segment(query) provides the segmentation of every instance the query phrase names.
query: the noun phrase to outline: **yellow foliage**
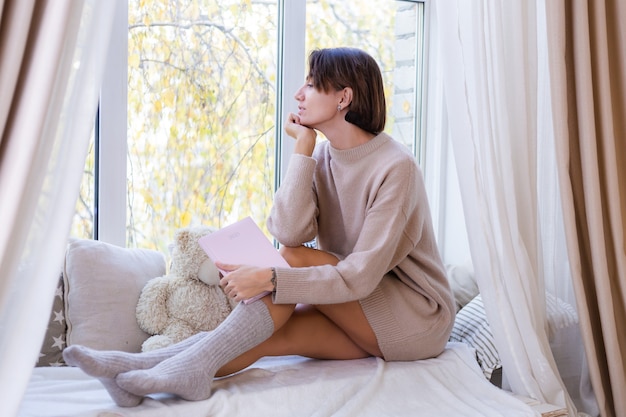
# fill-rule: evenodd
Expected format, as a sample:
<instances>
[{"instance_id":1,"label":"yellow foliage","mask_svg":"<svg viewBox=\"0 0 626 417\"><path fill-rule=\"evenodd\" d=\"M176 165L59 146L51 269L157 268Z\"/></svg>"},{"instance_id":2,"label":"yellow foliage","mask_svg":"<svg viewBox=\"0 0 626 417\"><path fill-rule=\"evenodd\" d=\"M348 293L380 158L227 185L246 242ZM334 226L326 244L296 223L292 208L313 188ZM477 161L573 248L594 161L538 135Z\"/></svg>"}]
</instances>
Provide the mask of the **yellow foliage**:
<instances>
[{"instance_id":1,"label":"yellow foliage","mask_svg":"<svg viewBox=\"0 0 626 417\"><path fill-rule=\"evenodd\" d=\"M175 99L175 94L174 92L171 88L163 92L162 97L163 105L166 107L173 107Z\"/></svg>"},{"instance_id":2,"label":"yellow foliage","mask_svg":"<svg viewBox=\"0 0 626 417\"><path fill-rule=\"evenodd\" d=\"M198 2L192 2L189 12L189 19L193 20L198 19L198 18L200 14Z\"/></svg>"},{"instance_id":3,"label":"yellow foliage","mask_svg":"<svg viewBox=\"0 0 626 417\"><path fill-rule=\"evenodd\" d=\"M180 215L180 227L186 227L190 225L192 218L192 214L187 211L183 211Z\"/></svg>"},{"instance_id":4,"label":"yellow foliage","mask_svg":"<svg viewBox=\"0 0 626 417\"><path fill-rule=\"evenodd\" d=\"M147 206L149 207L153 205L154 204L154 200L153 197L151 193L144 193L143 196L144 201Z\"/></svg>"},{"instance_id":5,"label":"yellow foliage","mask_svg":"<svg viewBox=\"0 0 626 417\"><path fill-rule=\"evenodd\" d=\"M128 56L128 63L129 67L138 68L140 63L140 58L138 54L132 54Z\"/></svg>"}]
</instances>

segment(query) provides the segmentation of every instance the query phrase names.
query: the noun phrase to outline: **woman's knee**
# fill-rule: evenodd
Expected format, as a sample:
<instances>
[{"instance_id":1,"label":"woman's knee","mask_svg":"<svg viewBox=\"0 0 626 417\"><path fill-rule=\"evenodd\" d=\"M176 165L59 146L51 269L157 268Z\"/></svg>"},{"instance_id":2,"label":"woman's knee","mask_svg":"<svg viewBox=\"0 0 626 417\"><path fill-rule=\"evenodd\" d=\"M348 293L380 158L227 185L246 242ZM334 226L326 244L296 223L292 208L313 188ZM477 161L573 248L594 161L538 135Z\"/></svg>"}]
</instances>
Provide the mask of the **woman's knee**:
<instances>
[{"instance_id":1,"label":"woman's knee","mask_svg":"<svg viewBox=\"0 0 626 417\"><path fill-rule=\"evenodd\" d=\"M301 252L300 247L292 247L282 246L279 250L280 253L290 266L295 267L299 266L298 264L302 256Z\"/></svg>"}]
</instances>

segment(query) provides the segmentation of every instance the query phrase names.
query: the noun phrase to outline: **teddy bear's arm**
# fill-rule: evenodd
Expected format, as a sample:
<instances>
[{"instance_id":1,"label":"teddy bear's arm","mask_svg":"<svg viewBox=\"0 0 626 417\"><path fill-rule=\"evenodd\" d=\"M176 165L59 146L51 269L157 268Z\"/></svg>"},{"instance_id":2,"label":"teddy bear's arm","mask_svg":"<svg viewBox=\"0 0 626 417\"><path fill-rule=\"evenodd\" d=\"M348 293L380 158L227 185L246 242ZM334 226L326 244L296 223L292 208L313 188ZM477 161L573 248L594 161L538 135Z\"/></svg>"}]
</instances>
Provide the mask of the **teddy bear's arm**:
<instances>
[{"instance_id":1,"label":"teddy bear's arm","mask_svg":"<svg viewBox=\"0 0 626 417\"><path fill-rule=\"evenodd\" d=\"M143 288L138 301L136 311L137 320L140 328L149 334L153 335L162 333L169 321L166 305L168 296L170 291L170 285L168 276L164 276L152 279Z\"/></svg>"}]
</instances>

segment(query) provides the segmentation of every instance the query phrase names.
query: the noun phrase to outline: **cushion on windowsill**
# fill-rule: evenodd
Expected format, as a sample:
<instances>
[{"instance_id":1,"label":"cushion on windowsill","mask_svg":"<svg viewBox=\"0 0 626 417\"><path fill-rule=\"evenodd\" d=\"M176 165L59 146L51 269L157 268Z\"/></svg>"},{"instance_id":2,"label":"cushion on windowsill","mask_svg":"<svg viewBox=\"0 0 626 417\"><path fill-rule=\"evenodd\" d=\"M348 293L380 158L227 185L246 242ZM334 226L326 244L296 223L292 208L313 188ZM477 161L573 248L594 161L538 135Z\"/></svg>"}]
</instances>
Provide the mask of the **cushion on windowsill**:
<instances>
[{"instance_id":1,"label":"cushion on windowsill","mask_svg":"<svg viewBox=\"0 0 626 417\"><path fill-rule=\"evenodd\" d=\"M131 352L140 352L143 341L149 336L139 328L136 319L136 308L140 293L147 281L153 278L165 275L166 266L164 256L158 251L143 249L129 249L94 240L75 239L68 246L65 262L64 279L64 295L67 326L67 345L79 344L100 350L119 350Z\"/></svg>"},{"instance_id":2,"label":"cushion on windowsill","mask_svg":"<svg viewBox=\"0 0 626 417\"><path fill-rule=\"evenodd\" d=\"M481 295L479 293L457 313L451 335L450 340L468 344L476 350L477 360L486 378L490 380L493 371L501 366L500 358L497 351L494 338L489 326L483 304Z\"/></svg>"},{"instance_id":3,"label":"cushion on windowsill","mask_svg":"<svg viewBox=\"0 0 626 417\"><path fill-rule=\"evenodd\" d=\"M63 283L63 275L60 274L56 291L45 336L41 348L38 360L35 366L64 366L65 364L62 356L62 352L65 347L67 326L66 326L64 302Z\"/></svg>"},{"instance_id":4,"label":"cushion on windowsill","mask_svg":"<svg viewBox=\"0 0 626 417\"><path fill-rule=\"evenodd\" d=\"M479 294L457 312L453 329L451 334L450 341L466 343L475 349L478 362L486 378L492 380L497 379L501 380L501 375L495 375L494 371L502 369L501 361L495 345L495 339L490 329L481 295ZM549 337L559 329L570 326L578 322L577 314L573 306L546 291L546 307Z\"/></svg>"},{"instance_id":5,"label":"cushion on windowsill","mask_svg":"<svg viewBox=\"0 0 626 417\"><path fill-rule=\"evenodd\" d=\"M462 265L447 265L446 270L450 286L455 300L457 312L472 300L479 294L479 290L471 264L469 263Z\"/></svg>"}]
</instances>

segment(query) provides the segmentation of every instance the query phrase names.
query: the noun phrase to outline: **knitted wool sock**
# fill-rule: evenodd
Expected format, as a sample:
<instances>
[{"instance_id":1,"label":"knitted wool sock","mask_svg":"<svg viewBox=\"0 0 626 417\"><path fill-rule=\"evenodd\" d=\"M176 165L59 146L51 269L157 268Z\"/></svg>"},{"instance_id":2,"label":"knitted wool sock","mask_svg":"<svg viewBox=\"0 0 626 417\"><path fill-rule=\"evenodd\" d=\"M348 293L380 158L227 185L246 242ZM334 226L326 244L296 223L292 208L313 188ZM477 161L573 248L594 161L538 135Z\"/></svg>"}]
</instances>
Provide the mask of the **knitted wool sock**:
<instances>
[{"instance_id":1,"label":"knitted wool sock","mask_svg":"<svg viewBox=\"0 0 626 417\"><path fill-rule=\"evenodd\" d=\"M142 396L153 393L167 393L177 395L187 400L200 400L207 399L211 394L211 387L214 376L221 367L269 338L274 333L274 324L267 307L263 301L257 301L246 305L241 302L230 314L225 321L214 330L208 336L184 351L150 369L133 371L120 374L116 377L117 384L123 389L136 395Z\"/></svg>"},{"instance_id":2,"label":"knitted wool sock","mask_svg":"<svg viewBox=\"0 0 626 417\"><path fill-rule=\"evenodd\" d=\"M133 407L140 404L143 398L121 389L115 382L115 375L132 370L150 368L188 348L209 334L208 332L201 332L173 345L157 350L139 353L132 353L120 351L100 351L79 345L72 345L63 350L63 357L68 365L80 367L86 374L98 378L107 390L117 405L124 407Z\"/></svg>"}]
</instances>

